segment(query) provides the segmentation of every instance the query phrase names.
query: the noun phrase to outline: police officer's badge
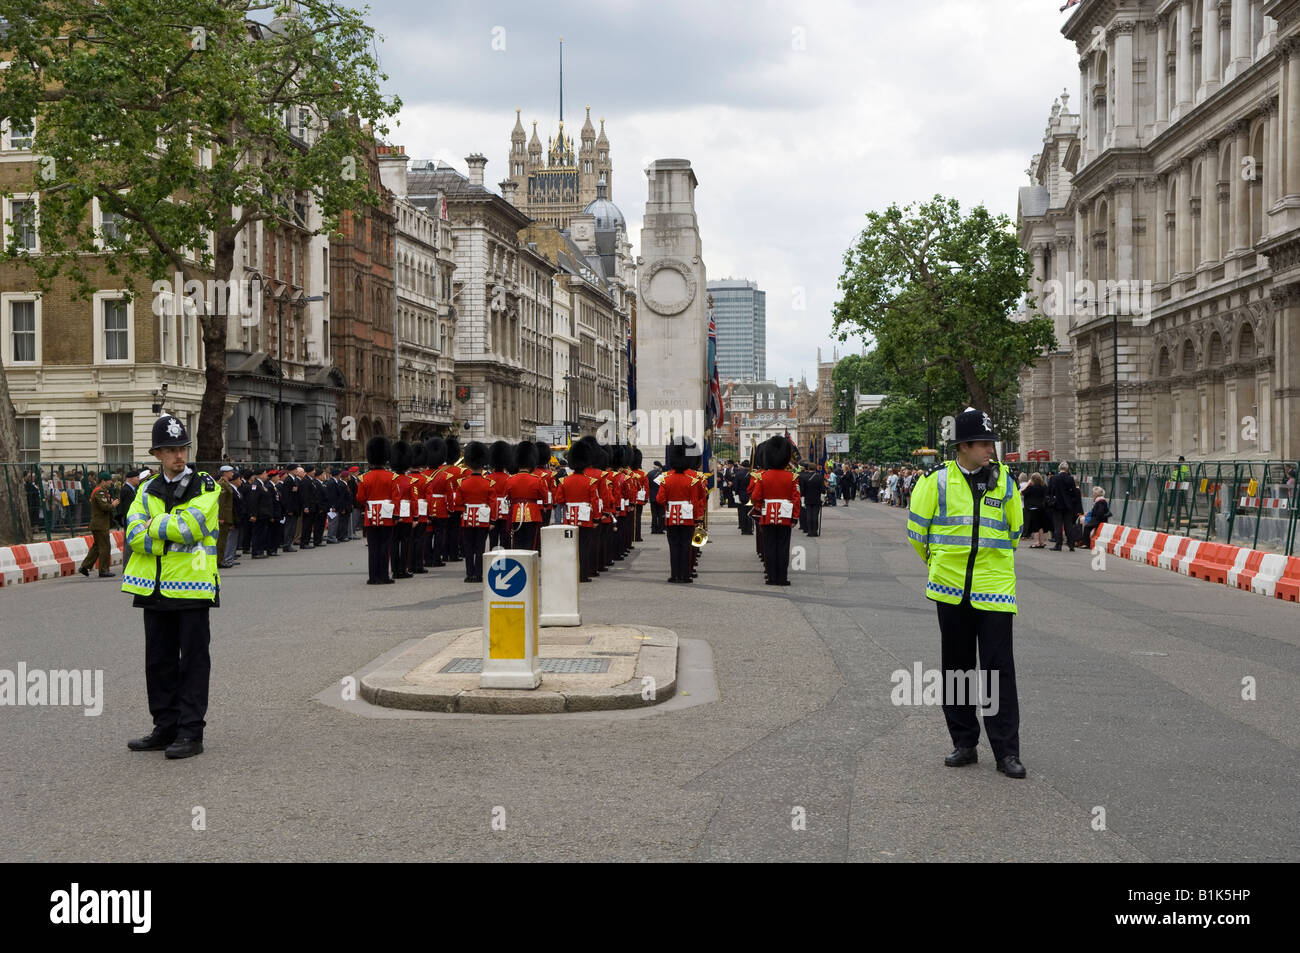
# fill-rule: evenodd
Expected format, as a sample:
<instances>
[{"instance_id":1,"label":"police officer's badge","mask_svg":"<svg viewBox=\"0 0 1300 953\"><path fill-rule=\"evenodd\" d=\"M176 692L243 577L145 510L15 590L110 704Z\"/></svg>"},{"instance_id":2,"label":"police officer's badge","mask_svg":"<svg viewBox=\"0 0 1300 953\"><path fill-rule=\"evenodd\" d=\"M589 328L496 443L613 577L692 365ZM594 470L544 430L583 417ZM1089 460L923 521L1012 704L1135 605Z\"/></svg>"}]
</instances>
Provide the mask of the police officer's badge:
<instances>
[{"instance_id":1,"label":"police officer's badge","mask_svg":"<svg viewBox=\"0 0 1300 953\"><path fill-rule=\"evenodd\" d=\"M993 430L991 418L987 413L982 413L982 422L986 431L992 432Z\"/></svg>"},{"instance_id":2,"label":"police officer's badge","mask_svg":"<svg viewBox=\"0 0 1300 953\"><path fill-rule=\"evenodd\" d=\"M170 418L166 429L169 436L176 438L180 436L182 432L181 424L174 418Z\"/></svg>"}]
</instances>

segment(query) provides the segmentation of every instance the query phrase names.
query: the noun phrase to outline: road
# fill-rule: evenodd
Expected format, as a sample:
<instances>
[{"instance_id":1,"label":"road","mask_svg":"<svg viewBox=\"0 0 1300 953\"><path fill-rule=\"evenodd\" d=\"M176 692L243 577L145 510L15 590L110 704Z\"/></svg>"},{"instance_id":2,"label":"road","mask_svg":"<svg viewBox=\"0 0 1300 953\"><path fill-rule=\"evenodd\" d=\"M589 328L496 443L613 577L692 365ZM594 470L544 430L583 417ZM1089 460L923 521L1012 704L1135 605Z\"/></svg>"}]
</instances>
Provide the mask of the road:
<instances>
[{"instance_id":1,"label":"road","mask_svg":"<svg viewBox=\"0 0 1300 953\"><path fill-rule=\"evenodd\" d=\"M103 669L105 701L96 718L67 707L1 707L0 861L408 860L1300 861L1300 765L1294 727L1300 720L1300 607L1112 558L1096 572L1088 555L1022 549L1017 557L1021 612L1015 624L1025 781L997 775L985 741L978 766L948 770L940 761L951 747L939 708L892 704L892 671L939 667L936 611L923 597L924 569L905 541L903 510L857 502L824 510L824 536L793 540L806 550L806 566L784 590L763 586L750 539L739 536L729 513L715 517L696 586L668 586L665 537L648 535L631 560L582 590L585 621L638 621L670 628L712 657L712 674L697 674L671 709L578 716L418 716L329 703L344 677L430 631L478 624L481 589L461 582L459 566L386 587L366 587L362 541L244 564L225 575L221 608L213 613L213 675L205 754L182 762L126 750L125 741L148 731L140 613L111 581L73 577L0 590L0 669ZM1241 698L1246 677L1255 679L1257 700Z\"/></svg>"}]
</instances>

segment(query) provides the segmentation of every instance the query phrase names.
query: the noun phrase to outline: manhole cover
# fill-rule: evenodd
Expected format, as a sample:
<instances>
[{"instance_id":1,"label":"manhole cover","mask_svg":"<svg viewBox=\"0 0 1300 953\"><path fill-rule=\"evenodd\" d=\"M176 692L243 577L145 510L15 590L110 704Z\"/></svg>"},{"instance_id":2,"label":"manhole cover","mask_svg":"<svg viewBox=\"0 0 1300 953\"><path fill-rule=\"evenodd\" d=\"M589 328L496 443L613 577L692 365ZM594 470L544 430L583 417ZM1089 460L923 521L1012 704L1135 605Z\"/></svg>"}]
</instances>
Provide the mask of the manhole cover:
<instances>
[{"instance_id":1,"label":"manhole cover","mask_svg":"<svg viewBox=\"0 0 1300 953\"><path fill-rule=\"evenodd\" d=\"M539 660L539 667L542 673L559 674L595 674L607 672L609 667L609 658L544 658ZM439 671L440 674L461 674L482 673L484 661L480 658L454 658Z\"/></svg>"}]
</instances>

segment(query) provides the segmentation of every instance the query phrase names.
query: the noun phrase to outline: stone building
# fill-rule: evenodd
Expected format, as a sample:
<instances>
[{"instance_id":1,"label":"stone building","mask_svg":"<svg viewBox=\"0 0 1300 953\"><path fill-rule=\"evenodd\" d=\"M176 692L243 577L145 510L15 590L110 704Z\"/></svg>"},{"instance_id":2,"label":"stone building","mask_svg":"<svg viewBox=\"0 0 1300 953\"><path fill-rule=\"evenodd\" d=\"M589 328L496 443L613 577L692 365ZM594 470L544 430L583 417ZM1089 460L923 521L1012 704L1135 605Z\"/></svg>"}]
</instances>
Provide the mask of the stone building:
<instances>
[{"instance_id":1,"label":"stone building","mask_svg":"<svg viewBox=\"0 0 1300 953\"><path fill-rule=\"evenodd\" d=\"M455 264L451 256L451 230L440 195L426 207L408 200L407 157L403 146L379 145L378 154L383 184L393 193L397 233L396 287L397 291L397 408L399 436L408 440L451 433L453 426L454 357L455 321L450 302L450 286Z\"/></svg>"},{"instance_id":2,"label":"stone building","mask_svg":"<svg viewBox=\"0 0 1300 953\"><path fill-rule=\"evenodd\" d=\"M395 329L395 279L396 222L392 192L382 185L376 146L372 145L363 159L370 190L383 196L379 206L364 205L344 213L329 248L331 280L330 350L345 382L338 404L340 457L362 459L366 442L375 434L396 438Z\"/></svg>"},{"instance_id":3,"label":"stone building","mask_svg":"<svg viewBox=\"0 0 1300 953\"><path fill-rule=\"evenodd\" d=\"M613 180L609 141L601 118L599 135L591 123L590 106L586 106L586 120L580 131L580 147L575 151L572 136L565 133L562 107L556 135L548 139L548 147L544 155L534 119L531 139L525 143L525 131L517 109L516 123L512 131L508 165L509 179L515 190L514 203L532 219L566 229L572 218L598 198L598 183L604 181L606 198L612 198Z\"/></svg>"},{"instance_id":4,"label":"stone building","mask_svg":"<svg viewBox=\"0 0 1300 953\"><path fill-rule=\"evenodd\" d=\"M1072 178L1063 211L1074 218L1074 240L1057 232L1036 257L1035 277L1046 284L1055 273L1075 280L1043 289L1038 304L1045 314L1067 313L1077 403L1075 448L1052 448L1059 457L1104 458L1113 455L1117 428L1121 458L1300 457L1300 91L1300 0L1151 0L1142 2L1080 4L1062 29L1080 53L1081 97L1077 141L1050 159ZM1035 184L1056 171L1038 166ZM1114 408L1118 375L1118 422Z\"/></svg>"},{"instance_id":5,"label":"stone building","mask_svg":"<svg viewBox=\"0 0 1300 953\"><path fill-rule=\"evenodd\" d=\"M734 447L740 459L749 458L752 454L754 444L776 433L788 432L792 438L796 437L798 427L792 387L771 381L742 381L730 380L723 388L724 424L716 435L718 441Z\"/></svg>"}]
</instances>

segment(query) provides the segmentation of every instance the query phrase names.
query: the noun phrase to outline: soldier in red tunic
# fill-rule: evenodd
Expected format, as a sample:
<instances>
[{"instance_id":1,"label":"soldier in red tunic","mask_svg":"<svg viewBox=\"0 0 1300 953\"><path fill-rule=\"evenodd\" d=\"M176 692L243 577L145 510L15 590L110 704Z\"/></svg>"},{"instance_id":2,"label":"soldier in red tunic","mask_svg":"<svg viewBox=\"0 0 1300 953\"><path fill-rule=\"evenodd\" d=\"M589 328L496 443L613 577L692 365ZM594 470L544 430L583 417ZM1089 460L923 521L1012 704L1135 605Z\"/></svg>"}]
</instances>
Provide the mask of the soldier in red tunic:
<instances>
[{"instance_id":1,"label":"soldier in red tunic","mask_svg":"<svg viewBox=\"0 0 1300 953\"><path fill-rule=\"evenodd\" d=\"M572 444L566 458L571 473L557 484L556 501L558 507L563 507L565 524L579 527L579 548L580 582L591 582L595 563L595 542L600 504L598 481L586 472L590 461L588 445L579 441Z\"/></svg>"},{"instance_id":2,"label":"soldier in red tunic","mask_svg":"<svg viewBox=\"0 0 1300 953\"><path fill-rule=\"evenodd\" d=\"M642 521L643 509L649 498L649 485L647 475L643 468L643 454L639 448L632 448L632 461L633 473L636 479L634 500L635 506L635 514L633 526L633 542L643 542L641 527Z\"/></svg>"},{"instance_id":3,"label":"soldier in red tunic","mask_svg":"<svg viewBox=\"0 0 1300 953\"><path fill-rule=\"evenodd\" d=\"M795 476L787 469L791 458L791 444L785 436L775 436L768 441L766 462L770 466L751 493L751 499L760 518L766 554L767 585L790 586L788 578L791 526L798 518L800 511L800 492Z\"/></svg>"},{"instance_id":4,"label":"soldier in red tunic","mask_svg":"<svg viewBox=\"0 0 1300 953\"><path fill-rule=\"evenodd\" d=\"M424 496L425 478L424 472L427 465L427 450L423 441L412 444L412 464L409 474L412 518L406 571L410 574L427 574L423 564L424 539L428 531L427 503Z\"/></svg>"},{"instance_id":5,"label":"soldier in red tunic","mask_svg":"<svg viewBox=\"0 0 1300 953\"><path fill-rule=\"evenodd\" d=\"M493 549L506 546L509 538L509 499L506 493L506 485L510 475L508 471L513 467L513 452L510 444L503 440L493 441L488 450L488 457L491 470L486 476L493 487L495 498L491 527L488 536L488 548Z\"/></svg>"},{"instance_id":6,"label":"soldier in red tunic","mask_svg":"<svg viewBox=\"0 0 1300 953\"><path fill-rule=\"evenodd\" d=\"M411 465L411 450L408 442L399 439L393 444L391 461L395 475L393 483L393 501L395 508L391 562L393 579L413 578L407 569L412 520L411 478L408 473Z\"/></svg>"},{"instance_id":7,"label":"soldier in red tunic","mask_svg":"<svg viewBox=\"0 0 1300 953\"><path fill-rule=\"evenodd\" d=\"M473 441L466 446L464 475L457 477L451 489L462 506L461 530L463 551L466 568L465 583L482 582L482 557L496 497L492 484L482 472L488 461L488 447L481 442Z\"/></svg>"},{"instance_id":8,"label":"soldier in red tunic","mask_svg":"<svg viewBox=\"0 0 1300 953\"><path fill-rule=\"evenodd\" d=\"M449 524L451 484L452 480L446 458L446 443L440 438L434 437L427 442L428 465L432 468L425 486L425 496L430 524L432 528L427 554L430 560L429 566L434 568L446 566L444 555Z\"/></svg>"},{"instance_id":9,"label":"soldier in red tunic","mask_svg":"<svg viewBox=\"0 0 1300 953\"><path fill-rule=\"evenodd\" d=\"M665 474L658 487L657 502L664 508L670 560L670 572L669 583L691 583L689 558L691 538L694 530L697 496L693 479L687 472L687 449L679 438L667 446L665 459L670 472Z\"/></svg>"},{"instance_id":10,"label":"soldier in red tunic","mask_svg":"<svg viewBox=\"0 0 1300 953\"><path fill-rule=\"evenodd\" d=\"M542 511L546 498L545 482L533 473L537 462L537 449L534 443L524 440L514 448L514 474L506 481L505 492L510 504L508 520L510 531L509 542L510 548L525 550L537 550L542 517Z\"/></svg>"},{"instance_id":11,"label":"soldier in red tunic","mask_svg":"<svg viewBox=\"0 0 1300 953\"><path fill-rule=\"evenodd\" d=\"M449 501L449 509L447 531L445 535L444 550L441 560L447 562L460 561L462 557L461 535L462 511L461 502L453 496ZM445 458L447 462L447 476L452 485L468 472L461 465L461 450L458 440L452 435L446 438Z\"/></svg>"},{"instance_id":12,"label":"soldier in red tunic","mask_svg":"<svg viewBox=\"0 0 1300 953\"><path fill-rule=\"evenodd\" d=\"M549 525L552 521L552 516L555 503L554 499L555 485L554 473L550 468L552 456L550 444L545 441L536 441L535 445L537 453L537 464L532 473L542 480L545 490L545 502L542 509L542 526Z\"/></svg>"},{"instance_id":13,"label":"soldier in red tunic","mask_svg":"<svg viewBox=\"0 0 1300 953\"><path fill-rule=\"evenodd\" d=\"M389 575L389 562L394 510L394 476L386 467L390 457L391 449L386 438L377 435L367 442L366 455L371 467L358 481L356 498L363 511L364 529L368 550L369 574L368 585L393 583Z\"/></svg>"}]
</instances>

